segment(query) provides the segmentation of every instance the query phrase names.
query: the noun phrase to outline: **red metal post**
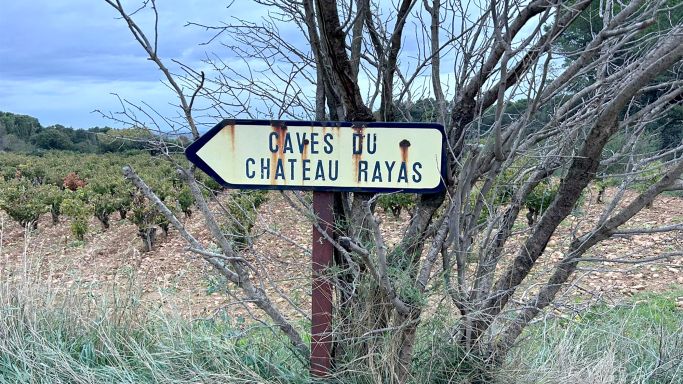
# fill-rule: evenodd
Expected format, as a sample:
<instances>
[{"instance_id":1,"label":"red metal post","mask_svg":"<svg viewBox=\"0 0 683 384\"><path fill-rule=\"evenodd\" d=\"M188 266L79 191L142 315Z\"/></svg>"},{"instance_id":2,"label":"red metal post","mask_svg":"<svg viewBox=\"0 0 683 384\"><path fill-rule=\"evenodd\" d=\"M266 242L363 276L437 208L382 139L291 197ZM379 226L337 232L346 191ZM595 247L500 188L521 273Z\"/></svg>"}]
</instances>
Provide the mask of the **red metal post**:
<instances>
[{"instance_id":1,"label":"red metal post","mask_svg":"<svg viewBox=\"0 0 683 384\"><path fill-rule=\"evenodd\" d=\"M324 377L329 374L331 363L332 331L332 284L326 276L327 268L331 265L333 257L333 246L314 226L312 242L312 324L311 328L312 338L311 344L310 371L312 376ZM313 192L313 211L319 219L318 223L325 232L332 236L333 212L334 194L330 192Z\"/></svg>"}]
</instances>

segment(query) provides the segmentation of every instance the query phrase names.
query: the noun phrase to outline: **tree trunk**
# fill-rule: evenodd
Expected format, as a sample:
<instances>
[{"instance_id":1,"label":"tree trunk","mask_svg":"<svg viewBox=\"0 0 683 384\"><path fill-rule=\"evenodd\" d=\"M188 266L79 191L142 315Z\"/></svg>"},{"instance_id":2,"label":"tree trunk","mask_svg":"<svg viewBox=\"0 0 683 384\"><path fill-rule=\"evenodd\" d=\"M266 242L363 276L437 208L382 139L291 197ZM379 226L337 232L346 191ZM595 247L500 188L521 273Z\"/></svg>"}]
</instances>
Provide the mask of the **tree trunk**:
<instances>
[{"instance_id":1,"label":"tree trunk","mask_svg":"<svg viewBox=\"0 0 683 384\"><path fill-rule=\"evenodd\" d=\"M96 215L97 219L99 220L104 230L108 230L110 227L109 218L110 218L109 214L101 212L97 214Z\"/></svg>"},{"instance_id":2,"label":"tree trunk","mask_svg":"<svg viewBox=\"0 0 683 384\"><path fill-rule=\"evenodd\" d=\"M52 223L53 226L59 224L60 221L59 218L60 213L59 210L54 208L54 206L53 206L50 211L51 215Z\"/></svg>"},{"instance_id":3,"label":"tree trunk","mask_svg":"<svg viewBox=\"0 0 683 384\"><path fill-rule=\"evenodd\" d=\"M143 252L150 252L153 248L155 244L156 240L156 236L157 228L155 227L147 227L138 231L139 236L143 242Z\"/></svg>"}]
</instances>

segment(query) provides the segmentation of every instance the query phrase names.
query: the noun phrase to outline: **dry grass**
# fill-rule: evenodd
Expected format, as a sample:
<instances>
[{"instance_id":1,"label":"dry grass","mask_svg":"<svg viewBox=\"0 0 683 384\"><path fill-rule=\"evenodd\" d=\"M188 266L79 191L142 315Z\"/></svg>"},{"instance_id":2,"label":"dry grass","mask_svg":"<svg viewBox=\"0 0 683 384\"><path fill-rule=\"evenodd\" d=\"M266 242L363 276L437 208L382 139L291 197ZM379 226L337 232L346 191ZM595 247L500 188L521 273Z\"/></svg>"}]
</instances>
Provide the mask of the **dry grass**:
<instances>
[{"instance_id":1,"label":"dry grass","mask_svg":"<svg viewBox=\"0 0 683 384\"><path fill-rule=\"evenodd\" d=\"M676 305L683 293L683 289L679 287L663 294L646 293L637 295L629 301L616 306L597 306L572 319L555 319L538 323L527 332L526 337L514 352L499 375L500 382L511 383L683 383L683 310Z\"/></svg>"},{"instance_id":2,"label":"dry grass","mask_svg":"<svg viewBox=\"0 0 683 384\"><path fill-rule=\"evenodd\" d=\"M33 273L34 264L25 252L19 269L0 268L0 383L278 383L303 382L307 372L303 363L294 358L285 341L270 329L253 326L248 328L227 317L191 320L141 303L132 272L127 283L116 287L107 295L93 295L87 284L76 283L67 290L54 290L50 280Z\"/></svg>"}]
</instances>

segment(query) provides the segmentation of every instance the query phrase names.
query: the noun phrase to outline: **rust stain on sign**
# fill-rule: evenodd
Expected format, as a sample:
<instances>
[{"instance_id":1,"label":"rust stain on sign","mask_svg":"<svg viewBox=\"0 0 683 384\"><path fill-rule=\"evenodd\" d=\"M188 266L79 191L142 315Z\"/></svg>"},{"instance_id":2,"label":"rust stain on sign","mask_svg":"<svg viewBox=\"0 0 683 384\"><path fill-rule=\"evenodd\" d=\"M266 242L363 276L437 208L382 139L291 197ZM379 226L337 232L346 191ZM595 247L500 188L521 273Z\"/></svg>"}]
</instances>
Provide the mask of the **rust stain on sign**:
<instances>
[{"instance_id":1,"label":"rust stain on sign","mask_svg":"<svg viewBox=\"0 0 683 384\"><path fill-rule=\"evenodd\" d=\"M233 124L228 124L227 127L226 126L228 132L232 153L235 153L235 125Z\"/></svg>"},{"instance_id":2,"label":"rust stain on sign","mask_svg":"<svg viewBox=\"0 0 683 384\"><path fill-rule=\"evenodd\" d=\"M302 160L304 160L308 159L308 156L310 140L308 139L303 139L303 149L301 155Z\"/></svg>"},{"instance_id":3,"label":"rust stain on sign","mask_svg":"<svg viewBox=\"0 0 683 384\"><path fill-rule=\"evenodd\" d=\"M356 141L355 137L352 138L353 152L352 156L353 160L354 174L354 179L356 183L360 183L359 174L359 166L362 159L363 153L363 146L365 127L363 126L353 126L354 135L358 135L358 148L356 148ZM338 133L339 127L336 127ZM356 149L360 149L357 152Z\"/></svg>"},{"instance_id":4,"label":"rust stain on sign","mask_svg":"<svg viewBox=\"0 0 683 384\"><path fill-rule=\"evenodd\" d=\"M399 144L400 149L401 153L402 162L407 163L408 161L409 148L411 145L410 141L406 139L403 139Z\"/></svg>"},{"instance_id":5,"label":"rust stain on sign","mask_svg":"<svg viewBox=\"0 0 683 384\"><path fill-rule=\"evenodd\" d=\"M308 157L310 140L304 138L303 142L304 146L303 148L302 159L307 159ZM322 137L325 138L327 131L327 127L323 125L322 130ZM311 135L310 137L312 138L315 131L315 127L311 125Z\"/></svg>"},{"instance_id":6,"label":"rust stain on sign","mask_svg":"<svg viewBox=\"0 0 683 384\"><path fill-rule=\"evenodd\" d=\"M270 173L270 185L277 185L276 178L276 174L278 161L281 161L284 167L285 160L284 147L287 130L287 127L284 125L272 125L272 131L276 133L277 139L277 151L271 153L271 160L269 169Z\"/></svg>"}]
</instances>

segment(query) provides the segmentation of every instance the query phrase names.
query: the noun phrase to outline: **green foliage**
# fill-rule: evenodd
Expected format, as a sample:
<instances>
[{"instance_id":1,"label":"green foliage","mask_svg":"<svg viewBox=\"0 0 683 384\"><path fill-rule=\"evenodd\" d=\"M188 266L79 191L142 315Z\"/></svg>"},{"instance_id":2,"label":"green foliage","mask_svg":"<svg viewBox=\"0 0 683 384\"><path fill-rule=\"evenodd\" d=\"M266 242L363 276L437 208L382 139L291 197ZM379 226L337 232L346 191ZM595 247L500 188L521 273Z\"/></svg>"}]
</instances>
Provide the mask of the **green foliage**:
<instances>
[{"instance_id":1,"label":"green foliage","mask_svg":"<svg viewBox=\"0 0 683 384\"><path fill-rule=\"evenodd\" d=\"M200 183L210 190L211 191L205 191L205 193L215 193L223 189L223 187L217 182L212 178L202 172L198 172L194 175Z\"/></svg>"},{"instance_id":2,"label":"green foliage","mask_svg":"<svg viewBox=\"0 0 683 384\"><path fill-rule=\"evenodd\" d=\"M15 171L15 178L22 178L26 179L32 183L37 185L43 183L46 176L46 171L44 167L40 166L40 161L36 159L29 159L16 166Z\"/></svg>"},{"instance_id":3,"label":"green foliage","mask_svg":"<svg viewBox=\"0 0 683 384\"><path fill-rule=\"evenodd\" d=\"M581 13L564 33L560 35L556 43L561 53L567 56L567 62L579 52L584 48L603 27L602 17L600 15L600 4L599 0L594 0L588 8Z\"/></svg>"},{"instance_id":4,"label":"green foliage","mask_svg":"<svg viewBox=\"0 0 683 384\"><path fill-rule=\"evenodd\" d=\"M397 267L389 267L387 272L397 293L404 300L411 305L420 306L425 306L427 303L427 296L416 288L414 281L414 275L402 266ZM398 255L405 259L404 255Z\"/></svg>"},{"instance_id":5,"label":"green foliage","mask_svg":"<svg viewBox=\"0 0 683 384\"><path fill-rule=\"evenodd\" d=\"M127 183L121 183L116 186L115 190L112 195L112 199L114 208L119 212L119 215L122 220L127 217L127 212L131 209L133 200L134 192L133 187Z\"/></svg>"},{"instance_id":6,"label":"green foliage","mask_svg":"<svg viewBox=\"0 0 683 384\"><path fill-rule=\"evenodd\" d=\"M438 117L437 103L435 99L431 98L424 99L421 99L411 103L397 103L394 107L397 112L397 116L402 117L401 121L409 121L406 116L402 116L402 112L408 111L410 115L410 121L425 122L435 122Z\"/></svg>"},{"instance_id":7,"label":"green foliage","mask_svg":"<svg viewBox=\"0 0 683 384\"><path fill-rule=\"evenodd\" d=\"M547 179L538 184L524 200L524 205L528 210L527 219L530 226L536 221L537 217L543 213L555 199L558 190L559 184L552 183Z\"/></svg>"},{"instance_id":8,"label":"green foliage","mask_svg":"<svg viewBox=\"0 0 683 384\"><path fill-rule=\"evenodd\" d=\"M659 181L662 176L665 172L663 162L657 161L648 164L645 168L639 169L632 169L627 173L630 173L629 178L625 179L622 177L608 177L600 179L595 182L595 186L598 192L597 201L599 203L603 202L604 191L609 187L613 187L621 185L625 181L628 183L626 187L641 193L645 191L655 183Z\"/></svg>"},{"instance_id":9,"label":"green foliage","mask_svg":"<svg viewBox=\"0 0 683 384\"><path fill-rule=\"evenodd\" d=\"M35 148L29 143L24 141L15 134L5 134L0 137L0 150L3 151L17 152L26 153L33 152Z\"/></svg>"},{"instance_id":10,"label":"green foliage","mask_svg":"<svg viewBox=\"0 0 683 384\"><path fill-rule=\"evenodd\" d=\"M580 53L583 49L603 27L603 18L601 14L601 0L593 0L589 7L582 12L574 21L567 30L562 33L557 40L556 44L560 53L566 56L568 61ZM648 34L665 32L670 29L672 25L678 25L683 19L683 9L676 6L679 5L678 0L668 0L669 9L668 12L659 12L652 25L644 29L640 33L641 36ZM613 13L617 13L623 8L623 3L613 2Z\"/></svg>"},{"instance_id":11,"label":"green foliage","mask_svg":"<svg viewBox=\"0 0 683 384\"><path fill-rule=\"evenodd\" d=\"M122 152L134 150L143 150L147 147L146 142L155 138L148 130L141 128L131 128L129 129L125 129L109 130L103 133L97 135L100 152Z\"/></svg>"},{"instance_id":12,"label":"green foliage","mask_svg":"<svg viewBox=\"0 0 683 384\"><path fill-rule=\"evenodd\" d=\"M191 217L192 212L191 208L195 202L195 200L188 186L184 186L180 191L178 195L178 203L180 207L180 210L184 213L186 217Z\"/></svg>"},{"instance_id":13,"label":"green foliage","mask_svg":"<svg viewBox=\"0 0 683 384\"><path fill-rule=\"evenodd\" d=\"M53 224L57 224L59 221L59 217L61 214L61 205L63 201L65 196L65 192L58 187L51 184L47 184L43 186L44 191L43 196L45 204L49 206Z\"/></svg>"},{"instance_id":14,"label":"green foliage","mask_svg":"<svg viewBox=\"0 0 683 384\"><path fill-rule=\"evenodd\" d=\"M661 176L665 172L663 164L660 162L655 162L648 165L645 169L637 170L638 173L632 187L635 191L643 192L660 180Z\"/></svg>"},{"instance_id":15,"label":"green foliage","mask_svg":"<svg viewBox=\"0 0 683 384\"><path fill-rule=\"evenodd\" d=\"M37 119L30 116L14 114L6 112L0 112L0 134L13 135L16 139L28 142L30 137L38 132L43 129ZM0 150L9 150L5 147L0 147Z\"/></svg>"},{"instance_id":16,"label":"green foliage","mask_svg":"<svg viewBox=\"0 0 683 384\"><path fill-rule=\"evenodd\" d=\"M437 384L477 382L490 382L490 377L478 377L479 373L485 371L486 364L484 360L478 357L471 351L467 351L460 346L453 343L444 343L450 336L434 332L431 334L425 334L424 338L430 341L431 343L420 342L413 359L413 371L417 375L415 383L432 383ZM439 348L435 348L434 345L439 345Z\"/></svg>"},{"instance_id":17,"label":"green foliage","mask_svg":"<svg viewBox=\"0 0 683 384\"><path fill-rule=\"evenodd\" d=\"M91 203L93 207L95 217L99 220L101 224L104 229L108 229L110 226L109 221L110 215L116 211L116 206L114 201L111 197L111 195L103 194L95 194L97 193L89 195L89 203Z\"/></svg>"},{"instance_id":18,"label":"green foliage","mask_svg":"<svg viewBox=\"0 0 683 384\"><path fill-rule=\"evenodd\" d=\"M170 225L170 223L167 218L163 215L162 214L158 214L155 218L155 224L159 226L162 230L163 231L165 236L168 236L169 229ZM173 206L169 206L168 208L174 213L174 216L176 214L175 210Z\"/></svg>"},{"instance_id":19,"label":"green foliage","mask_svg":"<svg viewBox=\"0 0 683 384\"><path fill-rule=\"evenodd\" d=\"M156 242L156 232L157 230L155 226L157 223L159 214L156 208L140 193L136 193L132 200L131 220L138 228L138 235L143 241L143 250L147 252L152 250Z\"/></svg>"},{"instance_id":20,"label":"green foliage","mask_svg":"<svg viewBox=\"0 0 683 384\"><path fill-rule=\"evenodd\" d=\"M680 104L673 107L659 126L660 128L658 134L660 141L660 147L664 149L669 149L674 147L683 142L683 105Z\"/></svg>"},{"instance_id":21,"label":"green foliage","mask_svg":"<svg viewBox=\"0 0 683 384\"><path fill-rule=\"evenodd\" d=\"M248 246L251 242L252 230L255 223L257 209L268 200L267 191L261 190L241 190L231 195L227 206L229 217L228 223L223 228L227 235L231 239L236 249L242 249Z\"/></svg>"},{"instance_id":22,"label":"green foliage","mask_svg":"<svg viewBox=\"0 0 683 384\"><path fill-rule=\"evenodd\" d=\"M80 153L122 153L147 149L147 143L150 139L159 140L147 130L143 128L115 129L107 127L102 128L98 127L87 129L76 129L63 126L59 124L47 127L43 127L38 120L30 116L14 114L6 112L0 112L0 151L5 151L23 153L35 153L39 154L51 150L68 150ZM181 139L168 139L168 141L187 144L187 138Z\"/></svg>"},{"instance_id":23,"label":"green foliage","mask_svg":"<svg viewBox=\"0 0 683 384\"><path fill-rule=\"evenodd\" d=\"M395 193L391 194L386 194L379 197L376 204L386 212L391 212L397 219L402 211L403 210L409 210L413 208L416 203L415 195L411 194L403 193Z\"/></svg>"},{"instance_id":24,"label":"green foliage","mask_svg":"<svg viewBox=\"0 0 683 384\"><path fill-rule=\"evenodd\" d=\"M218 274L206 274L206 280L207 284L206 293L207 295L211 295L215 293L224 293L228 290L229 283L226 277L222 275Z\"/></svg>"},{"instance_id":25,"label":"green foliage","mask_svg":"<svg viewBox=\"0 0 683 384\"><path fill-rule=\"evenodd\" d=\"M95 217L100 221L104 229L109 228L109 221L111 214L118 211L121 219L125 219L129 210L131 209L134 191L133 187L118 174L103 174L93 178L85 188L88 198L89 203L93 205Z\"/></svg>"},{"instance_id":26,"label":"green foliage","mask_svg":"<svg viewBox=\"0 0 683 384\"><path fill-rule=\"evenodd\" d=\"M627 166L629 161L637 160L637 159L650 156L658 150L661 143L659 135L653 132L641 138L636 145L630 159L626 158L620 161L615 162L601 170L604 174L622 174L627 172ZM623 151L623 147L627 145L629 138L629 134L624 132L619 132L614 135L606 145L603 151L603 158L611 158L616 152Z\"/></svg>"},{"instance_id":27,"label":"green foliage","mask_svg":"<svg viewBox=\"0 0 683 384\"><path fill-rule=\"evenodd\" d=\"M491 207L503 206L509 204L515 192L527 181L530 173L521 172L533 164L526 164L529 160L525 158L520 158L503 172L498 177L494 185L484 197L485 202L481 207L482 212L477 222L481 224L487 221L490 214ZM541 181L523 200L522 204L528 211L526 216L529 225L533 225L536 220L549 206L555 199L559 185L559 182L553 178L548 178ZM474 205L480 197L480 186L477 186L470 195L470 204Z\"/></svg>"},{"instance_id":28,"label":"green foliage","mask_svg":"<svg viewBox=\"0 0 683 384\"><path fill-rule=\"evenodd\" d=\"M91 207L87 205L85 201L87 198L82 190L75 192L68 192L67 196L62 203L62 212L70 218L71 222L70 226L72 233L78 241L83 241L84 237L88 230L88 219L92 213L91 212Z\"/></svg>"},{"instance_id":29,"label":"green foliage","mask_svg":"<svg viewBox=\"0 0 683 384\"><path fill-rule=\"evenodd\" d=\"M571 64L581 53L586 46L603 27L603 18L600 11L602 0L593 0L589 7L583 11L557 39L555 48L565 59L565 65ZM683 20L683 8L678 0L668 0L668 9L657 13L654 17L654 23L638 32L639 37L623 47L610 59L615 62L623 62L626 56L642 54L645 35L662 35L670 33L672 26L680 25ZM647 141L656 142L657 149L671 148L680 144L683 139L683 109L680 105L680 98L676 106L664 114L663 118L648 125L647 130L654 138ZM631 113L637 112L639 106L647 105L667 91L666 87L653 87L639 95L639 100L631 104L629 108ZM573 88L574 92L581 89L596 79L596 72L577 77ZM655 82L662 83L680 78L681 74L681 67L679 66L658 77ZM614 13L621 11L624 3L613 2ZM647 7L641 7L639 12L643 12Z\"/></svg>"},{"instance_id":30,"label":"green foliage","mask_svg":"<svg viewBox=\"0 0 683 384\"><path fill-rule=\"evenodd\" d=\"M190 216L194 200L186 185L179 181L169 162L146 153L88 155L59 151L48 151L37 156L8 153L0 153L0 176L10 187L2 190L7 196L5 200L11 201L36 200L36 204L20 204L21 209L15 208L15 204L8 203L4 209L23 221L34 220L42 213L51 210L54 222L62 212L70 216L74 234L81 240L87 231L89 216L94 215L105 229L109 228L112 214L117 211L123 220L132 211L131 221L138 226L139 234L145 245L145 249L150 250L155 241L158 226L167 233L170 223L154 209L143 196L135 195L135 188L124 179L121 170L124 165L132 165L173 212L182 212ZM72 211L67 214L60 202L68 198ZM16 191L21 186L20 192Z\"/></svg>"},{"instance_id":31,"label":"green foliage","mask_svg":"<svg viewBox=\"0 0 683 384\"><path fill-rule=\"evenodd\" d=\"M37 221L41 214L48 211L48 206L45 201L43 190L35 187L29 180L23 178L9 180L0 184L0 208L4 211L14 220L18 222L21 226L26 228L30 225L35 228L37 225Z\"/></svg>"},{"instance_id":32,"label":"green foliage","mask_svg":"<svg viewBox=\"0 0 683 384\"><path fill-rule=\"evenodd\" d=\"M53 129L45 129L34 135L31 139L34 145L39 148L49 150L66 150L71 148L72 144L70 139L66 133L57 129L51 128Z\"/></svg>"}]
</instances>

